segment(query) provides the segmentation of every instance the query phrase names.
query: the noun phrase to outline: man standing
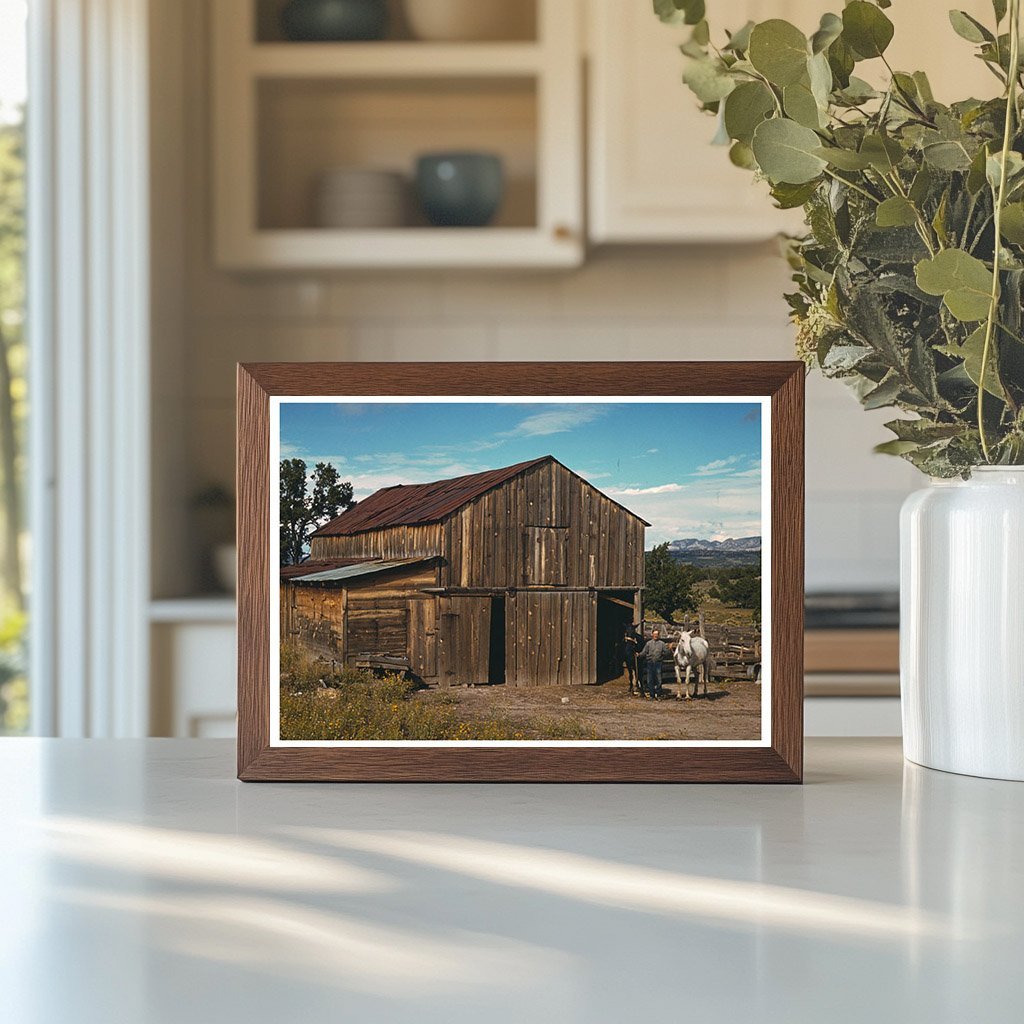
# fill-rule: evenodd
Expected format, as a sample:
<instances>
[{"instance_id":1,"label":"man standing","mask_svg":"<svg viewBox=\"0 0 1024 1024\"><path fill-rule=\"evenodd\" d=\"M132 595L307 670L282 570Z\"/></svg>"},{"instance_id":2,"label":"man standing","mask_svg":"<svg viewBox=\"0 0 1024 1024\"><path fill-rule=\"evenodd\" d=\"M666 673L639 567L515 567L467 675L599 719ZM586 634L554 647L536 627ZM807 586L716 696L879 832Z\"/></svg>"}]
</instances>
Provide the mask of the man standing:
<instances>
[{"instance_id":1,"label":"man standing","mask_svg":"<svg viewBox=\"0 0 1024 1024\"><path fill-rule=\"evenodd\" d=\"M650 639L644 646L640 656L645 660L647 691L645 699L657 700L661 692L662 670L662 663L668 651L668 646L661 640L659 631L655 628Z\"/></svg>"}]
</instances>

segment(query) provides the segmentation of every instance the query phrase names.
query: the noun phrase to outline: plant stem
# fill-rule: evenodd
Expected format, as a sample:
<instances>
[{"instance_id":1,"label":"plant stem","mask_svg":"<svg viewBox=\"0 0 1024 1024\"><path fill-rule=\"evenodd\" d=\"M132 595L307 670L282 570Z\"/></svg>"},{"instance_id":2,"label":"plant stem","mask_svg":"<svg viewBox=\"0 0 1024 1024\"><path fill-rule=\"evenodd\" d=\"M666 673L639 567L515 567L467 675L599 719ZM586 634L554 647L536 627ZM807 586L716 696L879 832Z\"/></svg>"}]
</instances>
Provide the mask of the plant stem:
<instances>
[{"instance_id":1,"label":"plant stem","mask_svg":"<svg viewBox=\"0 0 1024 1024\"><path fill-rule=\"evenodd\" d=\"M877 206L880 200L865 189L853 182L839 176L826 167L824 171L826 175L859 193L871 201Z\"/></svg>"},{"instance_id":2,"label":"plant stem","mask_svg":"<svg viewBox=\"0 0 1024 1024\"><path fill-rule=\"evenodd\" d=\"M1005 202L1008 160L1016 117L1016 94L1018 83L1020 38L1019 33L1020 0L1010 0L1009 21L1010 49L1010 72L1008 76L1005 119L998 190L995 198L993 271L989 311L985 329L985 337L979 374L978 397L978 421L980 442L986 462L991 463L991 453L984 421L984 403L986 376L992 347L993 336L998 314L1001 262L1001 230L1003 206Z\"/></svg>"}]
</instances>

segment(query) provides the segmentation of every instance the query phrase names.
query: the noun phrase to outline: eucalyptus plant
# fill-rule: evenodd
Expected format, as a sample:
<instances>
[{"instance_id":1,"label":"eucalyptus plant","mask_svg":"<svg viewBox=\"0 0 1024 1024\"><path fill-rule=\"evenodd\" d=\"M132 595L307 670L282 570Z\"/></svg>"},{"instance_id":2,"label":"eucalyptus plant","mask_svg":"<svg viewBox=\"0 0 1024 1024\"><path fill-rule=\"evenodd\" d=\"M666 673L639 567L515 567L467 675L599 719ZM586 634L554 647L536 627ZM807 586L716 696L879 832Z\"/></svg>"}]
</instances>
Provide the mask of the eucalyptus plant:
<instances>
[{"instance_id":1,"label":"eucalyptus plant","mask_svg":"<svg viewBox=\"0 0 1024 1024\"><path fill-rule=\"evenodd\" d=\"M893 407L908 415L886 424L896 437L877 449L906 459L931 476L967 476L976 464L1024 464L1024 133L1020 124L1020 0L995 0L988 26L961 11L949 11L951 26L993 75L995 96L943 104L936 99L924 72L894 70L885 56L895 30L885 11L891 0L851 0L839 14L825 13L810 37L784 19L750 22L714 44L702 0L654 0L655 13L665 22L690 25L683 79L706 111L718 118L717 142L728 145L731 161L767 180L779 208L803 207L808 233L786 240L796 291L787 297L797 330L797 350L808 366L850 385L866 409ZM855 73L867 61L880 62L888 87L875 89Z\"/></svg>"}]
</instances>

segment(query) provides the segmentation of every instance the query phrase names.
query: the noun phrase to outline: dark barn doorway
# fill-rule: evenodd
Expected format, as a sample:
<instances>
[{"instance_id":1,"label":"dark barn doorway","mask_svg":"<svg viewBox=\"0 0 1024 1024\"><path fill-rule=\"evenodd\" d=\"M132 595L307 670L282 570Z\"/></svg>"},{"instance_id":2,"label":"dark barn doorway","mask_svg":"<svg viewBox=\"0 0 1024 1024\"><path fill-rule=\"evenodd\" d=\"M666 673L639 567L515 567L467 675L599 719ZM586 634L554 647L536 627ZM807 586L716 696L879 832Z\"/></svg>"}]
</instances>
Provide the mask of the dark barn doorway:
<instances>
[{"instance_id":1,"label":"dark barn doorway","mask_svg":"<svg viewBox=\"0 0 1024 1024\"><path fill-rule=\"evenodd\" d=\"M506 630L506 602L504 597L496 597L491 599L488 674L488 683L494 685L500 685L505 683Z\"/></svg>"},{"instance_id":2,"label":"dark barn doorway","mask_svg":"<svg viewBox=\"0 0 1024 1024\"><path fill-rule=\"evenodd\" d=\"M599 594L597 605L597 683L604 683L618 678L624 673L624 636L626 629L633 621L634 607L632 593L628 591Z\"/></svg>"}]
</instances>

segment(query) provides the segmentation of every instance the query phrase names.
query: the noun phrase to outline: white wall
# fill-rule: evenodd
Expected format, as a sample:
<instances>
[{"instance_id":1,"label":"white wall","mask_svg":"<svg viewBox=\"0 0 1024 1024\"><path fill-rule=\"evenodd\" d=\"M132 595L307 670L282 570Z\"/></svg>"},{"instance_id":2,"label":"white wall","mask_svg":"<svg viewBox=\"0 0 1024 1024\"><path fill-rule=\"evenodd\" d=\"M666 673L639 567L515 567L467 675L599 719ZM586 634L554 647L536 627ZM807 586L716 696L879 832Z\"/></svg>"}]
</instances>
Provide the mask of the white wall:
<instances>
[{"instance_id":1,"label":"white wall","mask_svg":"<svg viewBox=\"0 0 1024 1024\"><path fill-rule=\"evenodd\" d=\"M231 482L234 470L234 363L247 360L600 359L792 359L792 333L781 296L787 285L787 268L770 243L760 247L657 248L595 252L586 267L569 273L494 273L436 272L244 277L217 272L210 264L208 192L207 87L203 0L184 0L185 100L177 114L153 129L182 139L180 166L163 167L160 176L183 188L186 210L180 256L184 273L183 372L179 383L169 367L157 385L158 401L180 417L185 476L178 491L184 495L209 482ZM871 446L884 438L885 414L865 415L841 385L812 378L808 380L807 517L809 589L895 587L897 582L897 511L903 496L917 484L915 471L895 459L871 455ZM168 557L156 573L158 593L178 586L180 558ZM163 458L173 465L173 438L167 438ZM173 524L174 511L163 508L160 516ZM188 517L183 504L176 518Z\"/></svg>"}]
</instances>

